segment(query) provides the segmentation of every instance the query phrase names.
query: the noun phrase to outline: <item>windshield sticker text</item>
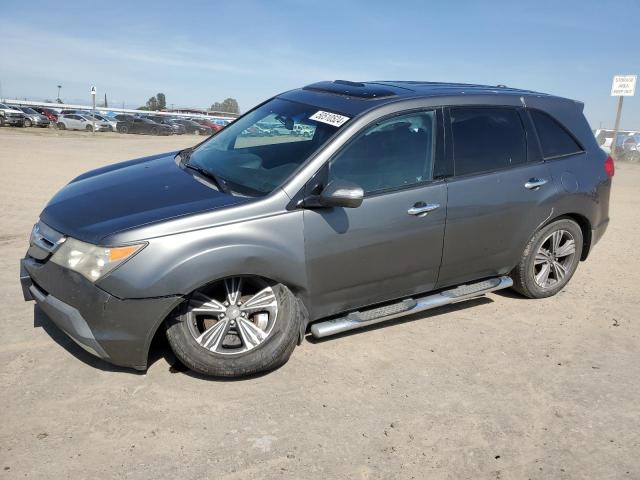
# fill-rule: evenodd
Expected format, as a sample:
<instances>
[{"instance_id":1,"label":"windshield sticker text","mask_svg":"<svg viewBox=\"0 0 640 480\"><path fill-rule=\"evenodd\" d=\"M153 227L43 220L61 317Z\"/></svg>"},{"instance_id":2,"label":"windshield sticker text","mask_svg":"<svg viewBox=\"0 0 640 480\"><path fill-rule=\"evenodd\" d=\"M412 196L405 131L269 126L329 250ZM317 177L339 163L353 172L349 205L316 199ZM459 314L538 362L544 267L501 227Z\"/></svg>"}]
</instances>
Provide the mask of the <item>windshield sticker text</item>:
<instances>
[{"instance_id":1,"label":"windshield sticker text","mask_svg":"<svg viewBox=\"0 0 640 480\"><path fill-rule=\"evenodd\" d=\"M351 118L344 116L337 114L324 111L318 111L310 117L310 119L337 127L341 126Z\"/></svg>"}]
</instances>

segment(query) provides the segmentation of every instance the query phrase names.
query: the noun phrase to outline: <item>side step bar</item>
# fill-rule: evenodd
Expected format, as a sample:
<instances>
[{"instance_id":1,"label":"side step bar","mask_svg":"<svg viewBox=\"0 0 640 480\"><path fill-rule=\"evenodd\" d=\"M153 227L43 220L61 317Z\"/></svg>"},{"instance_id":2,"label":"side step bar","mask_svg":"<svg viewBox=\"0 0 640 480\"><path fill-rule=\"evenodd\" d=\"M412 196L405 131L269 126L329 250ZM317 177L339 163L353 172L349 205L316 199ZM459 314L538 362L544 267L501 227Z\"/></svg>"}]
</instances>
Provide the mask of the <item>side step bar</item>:
<instances>
[{"instance_id":1,"label":"side step bar","mask_svg":"<svg viewBox=\"0 0 640 480\"><path fill-rule=\"evenodd\" d=\"M312 324L311 333L316 338L321 338L360 328L399 317L478 297L493 291L510 287L514 284L509 276L502 276L460 286L422 297L406 299L396 303L360 312L352 312L345 316Z\"/></svg>"}]
</instances>

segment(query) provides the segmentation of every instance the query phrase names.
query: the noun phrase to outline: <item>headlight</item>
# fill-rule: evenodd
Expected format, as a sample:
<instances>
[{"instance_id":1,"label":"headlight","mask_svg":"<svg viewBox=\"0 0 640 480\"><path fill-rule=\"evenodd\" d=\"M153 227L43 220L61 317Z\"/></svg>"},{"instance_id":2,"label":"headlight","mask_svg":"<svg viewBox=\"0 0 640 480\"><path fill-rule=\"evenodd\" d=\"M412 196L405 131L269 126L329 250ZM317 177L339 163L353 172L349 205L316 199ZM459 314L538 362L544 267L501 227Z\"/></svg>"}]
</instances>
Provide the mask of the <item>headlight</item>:
<instances>
[{"instance_id":1,"label":"headlight","mask_svg":"<svg viewBox=\"0 0 640 480\"><path fill-rule=\"evenodd\" d=\"M90 244L71 238L66 239L50 260L59 265L75 271L79 273L92 282L94 282L123 263L147 244L130 245L118 247L103 247Z\"/></svg>"}]
</instances>

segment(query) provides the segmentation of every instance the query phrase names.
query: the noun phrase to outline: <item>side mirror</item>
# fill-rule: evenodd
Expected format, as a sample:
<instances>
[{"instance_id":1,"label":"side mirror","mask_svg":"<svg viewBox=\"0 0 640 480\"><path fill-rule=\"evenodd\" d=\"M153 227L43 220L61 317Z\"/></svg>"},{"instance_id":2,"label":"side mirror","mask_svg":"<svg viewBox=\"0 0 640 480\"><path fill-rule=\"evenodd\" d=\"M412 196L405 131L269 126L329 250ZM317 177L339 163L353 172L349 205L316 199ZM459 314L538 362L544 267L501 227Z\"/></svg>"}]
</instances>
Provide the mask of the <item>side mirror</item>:
<instances>
[{"instance_id":1,"label":"side mirror","mask_svg":"<svg viewBox=\"0 0 640 480\"><path fill-rule=\"evenodd\" d=\"M334 207L355 208L359 207L362 203L364 195L363 189L359 186L351 182L343 180L334 180L327 185L320 194L318 198L318 205L324 207Z\"/></svg>"}]
</instances>

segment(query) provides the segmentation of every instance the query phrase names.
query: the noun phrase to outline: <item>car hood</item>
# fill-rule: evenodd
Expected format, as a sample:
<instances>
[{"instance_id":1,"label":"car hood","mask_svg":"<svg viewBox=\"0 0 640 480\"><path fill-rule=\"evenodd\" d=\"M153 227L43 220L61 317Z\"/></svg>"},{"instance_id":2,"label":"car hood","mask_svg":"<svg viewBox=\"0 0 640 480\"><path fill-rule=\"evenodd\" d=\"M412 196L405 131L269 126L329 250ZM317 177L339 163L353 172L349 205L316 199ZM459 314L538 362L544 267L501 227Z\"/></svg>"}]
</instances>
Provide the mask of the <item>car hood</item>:
<instances>
[{"instance_id":1,"label":"car hood","mask_svg":"<svg viewBox=\"0 0 640 480\"><path fill-rule=\"evenodd\" d=\"M175 161L176 152L172 152L113 165L89 172L75 179L56 194L41 213L41 221L60 232L80 240L96 244L107 236L121 231L172 218L211 210L246 202L251 199L224 194L210 187L194 177L191 171L182 169Z\"/></svg>"}]
</instances>

